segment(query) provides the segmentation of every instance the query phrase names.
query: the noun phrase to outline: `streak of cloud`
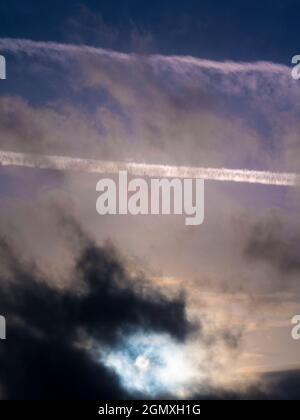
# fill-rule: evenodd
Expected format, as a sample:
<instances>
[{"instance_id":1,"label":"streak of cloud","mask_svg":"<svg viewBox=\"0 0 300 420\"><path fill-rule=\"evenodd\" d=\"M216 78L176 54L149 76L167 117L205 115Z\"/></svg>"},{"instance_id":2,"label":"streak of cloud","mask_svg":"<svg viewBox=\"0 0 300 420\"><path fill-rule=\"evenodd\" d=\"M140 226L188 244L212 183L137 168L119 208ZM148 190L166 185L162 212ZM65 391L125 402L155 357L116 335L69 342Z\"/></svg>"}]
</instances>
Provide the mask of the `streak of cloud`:
<instances>
[{"instance_id":1,"label":"streak of cloud","mask_svg":"<svg viewBox=\"0 0 300 420\"><path fill-rule=\"evenodd\" d=\"M130 174L136 176L162 177L177 178L197 178L206 180L217 181L243 182L248 183L283 186L293 186L300 185L300 175L292 173L280 173L264 171L258 171L242 169L214 168L206 168L186 167L130 162L126 162L108 161L76 158L63 156L55 156L39 155L20 153L0 151L0 164L4 166L17 166L44 169L49 169L67 171L79 171L91 173L102 173L116 174L120 171L126 171Z\"/></svg>"},{"instance_id":2,"label":"streak of cloud","mask_svg":"<svg viewBox=\"0 0 300 420\"><path fill-rule=\"evenodd\" d=\"M191 56L165 56L158 54L148 55L149 62L155 64L172 64L175 66L183 65L184 66L195 66L204 69L216 70L225 73L235 73L252 71L265 72L266 71L279 74L286 74L290 72L289 67L279 64L264 61L260 61L253 63L242 63L230 61L221 62L196 58ZM121 60L128 60L138 55L134 53L130 54L117 52L110 50L83 45L67 44L63 44L52 42L33 41L28 39L20 39L2 38L0 41L0 47L3 51L22 52L31 55L50 52L57 53L87 53L105 57L106 56Z\"/></svg>"},{"instance_id":3,"label":"streak of cloud","mask_svg":"<svg viewBox=\"0 0 300 420\"><path fill-rule=\"evenodd\" d=\"M208 69L215 70L226 73L247 72L251 71L266 72L270 72L280 74L285 74L289 73L289 67L279 64L263 61L252 63L242 63L230 61L222 62L197 58L190 56L165 56L157 54L147 56L150 63L171 64L178 68L180 65L187 66L195 66L204 69ZM121 60L128 60L137 56L137 54L129 54L117 52L110 50L83 45L67 44L62 44L54 42L40 42L24 39L18 39L2 38L0 41L0 47L2 51L21 52L31 55L43 53L68 53L72 54L77 53L87 53L105 57L105 56ZM145 59L146 57L140 56Z\"/></svg>"}]
</instances>

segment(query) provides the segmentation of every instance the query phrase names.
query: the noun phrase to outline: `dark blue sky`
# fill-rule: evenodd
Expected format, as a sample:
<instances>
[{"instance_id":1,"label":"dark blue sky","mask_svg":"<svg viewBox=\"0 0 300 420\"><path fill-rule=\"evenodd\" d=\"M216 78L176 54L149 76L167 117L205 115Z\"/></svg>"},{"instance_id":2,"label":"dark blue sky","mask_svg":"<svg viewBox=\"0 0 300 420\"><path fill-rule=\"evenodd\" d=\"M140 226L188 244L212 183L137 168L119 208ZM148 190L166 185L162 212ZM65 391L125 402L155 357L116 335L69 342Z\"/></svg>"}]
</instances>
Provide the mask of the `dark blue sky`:
<instances>
[{"instance_id":1,"label":"dark blue sky","mask_svg":"<svg viewBox=\"0 0 300 420\"><path fill-rule=\"evenodd\" d=\"M29 0L21 2L20 0L2 0L0 4L0 14L1 18L0 37L19 37L37 40L53 40L61 42L79 42L126 51L142 50L146 52L158 52L166 54L188 54L215 59L251 60L269 60L289 64L292 56L300 51L299 23L300 9L300 0L218 0L154 0L150 1L132 0L91 0L87 1L55 0L49 1Z\"/></svg>"}]
</instances>

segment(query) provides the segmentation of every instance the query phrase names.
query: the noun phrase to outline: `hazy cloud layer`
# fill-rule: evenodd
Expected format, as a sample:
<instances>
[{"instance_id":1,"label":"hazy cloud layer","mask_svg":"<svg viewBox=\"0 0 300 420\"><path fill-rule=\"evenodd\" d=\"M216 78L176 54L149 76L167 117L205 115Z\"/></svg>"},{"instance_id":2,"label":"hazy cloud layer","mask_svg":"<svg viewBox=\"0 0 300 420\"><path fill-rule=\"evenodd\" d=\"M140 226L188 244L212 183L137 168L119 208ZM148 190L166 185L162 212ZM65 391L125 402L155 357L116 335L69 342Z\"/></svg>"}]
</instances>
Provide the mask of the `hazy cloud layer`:
<instances>
[{"instance_id":1,"label":"hazy cloud layer","mask_svg":"<svg viewBox=\"0 0 300 420\"><path fill-rule=\"evenodd\" d=\"M99 217L95 210L97 176L2 168L1 194L11 196L1 200L1 282L8 285L1 296L1 305L10 313L8 330L14 339L7 340L0 353L6 359L8 354L14 355L1 376L6 395L16 398L38 396L87 398L103 392L102 398L127 396L112 372L93 359L87 348L87 342L115 341L119 331L140 327L169 333L189 346L189 355L201 354L201 360L195 359L205 377L201 389L195 388L189 395L246 398L252 396L287 398L293 396L298 379L298 371L264 374L269 371L299 367L299 345L291 340L291 317L299 311L299 191L281 188L205 183L205 223L199 228L186 228L180 216L160 217ZM1 51L9 55L8 79L0 98L0 147L7 150L59 154L105 159L118 159L188 165L241 167L281 171L298 171L299 167L299 85L291 78L289 67L270 63L220 63L189 57L173 57L125 54L82 46L15 40L0 40ZM107 307L100 290L100 284L112 306L130 307L129 312L112 315L110 334L105 331ZM104 244L108 237L125 257L126 263ZM58 373L65 372L70 388L56 381ZM64 215L64 228L75 218L79 222L64 230L58 205ZM29 375L36 358L46 361ZM77 377L85 377L86 389L76 386ZM190 321L199 328L189 336ZM138 287L140 281L146 288L146 296ZM17 388L16 366L21 374ZM134 276L140 269L145 275ZM185 294L185 301L178 292L182 290ZM84 339L77 334L83 329ZM112 387L101 388L109 382Z\"/></svg>"},{"instance_id":2,"label":"hazy cloud layer","mask_svg":"<svg viewBox=\"0 0 300 420\"><path fill-rule=\"evenodd\" d=\"M49 83L51 101L44 93L43 106L34 105L23 99L11 97L2 98L1 109L2 127L8 132L11 145L26 149L49 150L53 153L79 154L83 156L131 159L143 159L146 155L148 161L153 162L213 166L229 166L292 171L298 169L298 161L295 157L299 143L297 136L299 109L298 103L299 87L292 78L289 67L266 62L252 63L216 62L189 57L125 54L91 47L22 40L1 39L0 44L1 49L21 59L24 67L22 77L28 79L33 72L37 78L37 84L46 77L50 82L53 77L56 83ZM9 111L12 107L15 111L15 127L11 128ZM26 142L18 140L19 132L28 133ZM8 140L3 140L3 147L7 147Z\"/></svg>"},{"instance_id":3,"label":"hazy cloud layer","mask_svg":"<svg viewBox=\"0 0 300 420\"><path fill-rule=\"evenodd\" d=\"M185 384L187 389L185 397L194 398L250 398L254 397L269 398L287 398L294 395L293 384L299 380L298 373L259 376L249 382L223 383L222 376L218 376L218 370L222 364L221 357L233 357L239 352L241 332L224 326L214 330L214 334L209 334L207 327L202 328L201 323L188 321L184 298L178 295L171 298L155 290L152 283L143 276L141 270L139 276L130 272L113 246L99 247L87 236L76 221L59 212L61 227L67 236L73 259L71 288L56 288L37 261L24 259L7 239L2 238L0 252L7 274L1 273L2 289L0 299L1 309L7 317L8 339L0 348L1 359L5 361L0 376L0 381L4 399L70 399L129 398L135 395L123 388L118 376L102 362L101 356L103 349L116 349L124 338L137 331L147 335L153 333L170 335L177 343L191 343L189 348L191 360L202 351L202 365L192 367L201 379ZM148 393L139 392L136 396L147 398Z\"/></svg>"}]
</instances>

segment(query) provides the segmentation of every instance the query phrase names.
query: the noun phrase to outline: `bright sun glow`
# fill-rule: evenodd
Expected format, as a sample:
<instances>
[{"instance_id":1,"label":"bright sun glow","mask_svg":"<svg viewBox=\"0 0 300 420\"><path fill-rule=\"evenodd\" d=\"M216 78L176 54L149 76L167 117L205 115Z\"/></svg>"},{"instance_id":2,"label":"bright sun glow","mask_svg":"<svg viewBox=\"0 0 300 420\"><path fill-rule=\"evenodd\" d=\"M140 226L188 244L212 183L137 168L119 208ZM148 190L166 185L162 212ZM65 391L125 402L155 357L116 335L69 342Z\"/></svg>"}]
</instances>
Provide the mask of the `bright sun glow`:
<instances>
[{"instance_id":1,"label":"bright sun glow","mask_svg":"<svg viewBox=\"0 0 300 420\"><path fill-rule=\"evenodd\" d=\"M120 379L122 386L131 392L136 393L137 392L146 393L152 396L164 393L171 393L184 396L188 390L190 385L195 382L195 375L199 381L199 370L195 371L195 366L189 358L185 346L173 340L170 336L162 334L154 334L146 335L141 333L125 337L118 347L112 350L102 353L101 359L105 365L116 372Z\"/></svg>"}]
</instances>

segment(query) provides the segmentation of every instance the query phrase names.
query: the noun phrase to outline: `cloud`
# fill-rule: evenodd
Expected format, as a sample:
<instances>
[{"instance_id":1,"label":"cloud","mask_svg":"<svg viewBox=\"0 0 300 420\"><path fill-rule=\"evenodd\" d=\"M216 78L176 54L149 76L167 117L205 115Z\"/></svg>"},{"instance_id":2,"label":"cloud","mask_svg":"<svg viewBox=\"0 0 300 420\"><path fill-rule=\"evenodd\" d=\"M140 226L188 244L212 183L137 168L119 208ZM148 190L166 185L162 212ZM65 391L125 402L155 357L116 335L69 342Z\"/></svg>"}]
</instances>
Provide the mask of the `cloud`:
<instances>
[{"instance_id":1,"label":"cloud","mask_svg":"<svg viewBox=\"0 0 300 420\"><path fill-rule=\"evenodd\" d=\"M245 256L254 261L264 261L277 269L281 275L299 274L300 268L300 257L299 253L300 237L300 232L294 228L291 231L291 226L282 215L273 214L267 220L257 222L253 227L245 246Z\"/></svg>"},{"instance_id":2,"label":"cloud","mask_svg":"<svg viewBox=\"0 0 300 420\"><path fill-rule=\"evenodd\" d=\"M134 284L113 247L99 248L86 236L76 222L68 220L66 228L81 245L81 250L76 260L73 274L82 286L81 290L60 290L46 282L36 262L25 262L6 240L2 239L0 244L1 256L13 276L12 280L6 282L1 274L2 291L0 299L0 306L7 319L7 340L0 348L0 357L3 362L0 378L5 398L12 399L71 399L126 398L126 390L122 390L117 378L96 358L103 346L113 346L124 336L134 331L142 331L146 334L152 332L169 334L174 340L183 341L193 329L186 317L184 299L180 296L174 299L168 299L150 289L151 293L146 292L149 286L145 279L136 279ZM89 340L94 340L93 348L89 348Z\"/></svg>"},{"instance_id":3,"label":"cloud","mask_svg":"<svg viewBox=\"0 0 300 420\"><path fill-rule=\"evenodd\" d=\"M35 89L38 82L42 93L45 89L44 79L47 77L51 100L45 100L49 95L44 94L44 103L36 105L29 98L23 99L7 96L2 98L1 105L2 146L19 151L43 151L47 149L49 153L91 157L143 160L146 155L148 162L200 166L228 166L239 168L249 165L256 168L265 169L277 163L281 155L270 156L261 134L253 124L253 113L261 112L261 118L265 118L269 110L276 110L284 97L297 108L295 85L290 77L288 67L272 63L249 63L217 62L191 57L132 54L126 54L94 47L23 40L0 39L0 48L25 62L21 78L31 78L35 73ZM241 115L231 101L235 99L248 102L246 115ZM9 110L15 108L14 127L10 122ZM26 133L26 142L20 138L20 133ZM36 70L37 62L43 65L42 69ZM274 128L278 126L280 121L274 120ZM283 162L280 166L288 171ZM233 108L233 116L228 112Z\"/></svg>"},{"instance_id":4,"label":"cloud","mask_svg":"<svg viewBox=\"0 0 300 420\"><path fill-rule=\"evenodd\" d=\"M285 284L279 281L281 272L271 278L267 269L243 254L254 227L260 219L257 215L241 214L235 203L224 199L221 213L213 204L216 198L211 196L209 217L213 220L214 229L209 219L203 229L188 232L175 221L156 219L98 219L89 209L89 199L94 210L94 203L90 193L77 180L84 181L81 176L72 180L76 188L73 198L56 191L36 197L29 203L28 199L3 199L1 203L1 284L6 286L0 302L0 308L8 320L7 332L13 334L5 343L1 357L4 361L11 354L16 356L13 365L8 364L11 395L22 395L26 398L74 398L89 398L85 390L60 384L57 392L43 387L45 378L50 384L54 381L52 374L61 375L65 361L58 356L75 349L77 366L70 365L70 377L75 384L77 375L84 377L88 385L96 383L90 376L90 369L78 363L82 356L96 373L103 369L104 384L107 373L112 379L113 388L107 388L102 397L123 397L126 393L111 368L94 357L101 345L113 351L119 348L123 338L141 330L148 336L153 332L170 335L172 339L184 346L186 357L192 360L193 367L200 380L190 382L186 389L190 398L194 396L221 398L233 395L237 398L247 398L255 387L256 393L263 375L255 372L258 363L264 368L263 356L257 360L253 354L248 361L246 357L248 335L261 331L264 337L296 311L295 297L296 283L291 282L293 273L288 273ZM39 343L45 345L42 355L50 366L53 361L46 358L46 341L59 359L53 359L61 371L53 368L42 377L42 365L36 373L32 365L35 380L41 383L41 387L27 383L29 371L25 369L37 357L29 345L24 349L19 334L29 339L34 336L34 349L39 349ZM181 273L182 281L164 284L162 278L153 281L148 270L157 268L168 273ZM110 237L127 257L139 256L140 260L134 258L127 264L112 246L100 245L106 237ZM27 393L12 385L18 378L13 375L15 365L19 366ZM102 394L100 378L89 395ZM279 357L288 357L288 349L277 346ZM184 290L186 299L181 298L177 290ZM68 348L60 350L59 340ZM95 185L89 178L86 185ZM292 226L292 220L287 222L287 226ZM282 340L289 340L287 333ZM200 329L191 329L196 324ZM219 238L216 246L215 235ZM68 358L70 364L74 356Z\"/></svg>"},{"instance_id":5,"label":"cloud","mask_svg":"<svg viewBox=\"0 0 300 420\"><path fill-rule=\"evenodd\" d=\"M81 172L118 175L120 171L124 171L133 176L142 176L164 178L178 178L199 179L211 181L243 182L246 183L285 186L297 187L300 183L300 174L278 173L262 171L234 170L226 168L202 168L147 164L138 162L125 162L72 158L68 156L51 156L47 155L10 152L0 150L0 163L4 166L12 166L25 167L39 169L47 169L65 171L77 171Z\"/></svg>"},{"instance_id":6,"label":"cloud","mask_svg":"<svg viewBox=\"0 0 300 420\"><path fill-rule=\"evenodd\" d=\"M283 371L268 373L262 376L259 383L248 388L246 392L225 391L221 389L213 389L205 395L201 394L195 394L192 399L199 400L203 399L220 400L226 400L224 399L234 400L299 400L300 371L295 369L296 370Z\"/></svg>"},{"instance_id":7,"label":"cloud","mask_svg":"<svg viewBox=\"0 0 300 420\"><path fill-rule=\"evenodd\" d=\"M82 4L76 7L76 13L66 19L61 29L62 32L67 41L80 44L86 44L97 45L108 48L112 48L120 37L119 30L107 24L100 13L92 12L86 5Z\"/></svg>"},{"instance_id":8,"label":"cloud","mask_svg":"<svg viewBox=\"0 0 300 420\"><path fill-rule=\"evenodd\" d=\"M133 324L141 322L157 328L156 317L152 318L153 288L162 293L158 308L167 296L176 296L177 288L184 289L186 297L184 308L188 319L196 319L201 328L192 347L188 339L188 355L203 353L206 378L201 389L193 386L192 395L250 395L249 387L255 386L256 393L262 371L287 369L289 363L299 364L299 349L290 339L290 319L298 310L299 283L296 248L287 246L291 240L297 248L299 203L296 189L275 188L267 186L206 183L206 222L198 229L186 229L177 217L98 217L95 210L97 176L72 173L60 177L49 171L1 168L1 174L11 187L9 193L14 199L1 199L1 233L10 240L2 250L1 276L4 284L14 281L14 295L25 293L12 267L26 274L29 284L43 283L39 299L48 294L58 300L74 302L74 294L80 308L89 292L82 295L83 279L78 282L78 274L88 272L84 260L97 265L88 253L89 243L85 235L70 229L67 234L55 217L55 212L45 197L50 192L57 200L62 189L74 199L78 219L100 247L100 254L110 255L104 241L108 236L122 253L147 273L151 286L146 288L149 302L136 287L143 275L125 287L125 296L136 296L135 302L149 303L146 320L132 317ZM290 78L290 68L274 63L246 63L216 62L190 57L130 54L84 46L16 40L1 40L0 46L10 59L8 83L23 87L16 97L14 86L1 97L0 108L1 147L14 151L70 155L74 157L145 162L171 165L244 168L287 172L299 170L298 136L299 86ZM91 364L87 335L101 337L94 328L80 338L79 355L86 355ZM70 316L60 309L63 318L71 317L72 324L70 345L73 349L75 331L77 304L73 304ZM267 209L282 207L279 225ZM164 330L177 331L165 311ZM19 334L26 335L34 333L26 325ZM13 294L5 295L6 303L11 303ZM13 73L23 63L21 75ZM121 392L118 380L114 377L117 390ZM56 322L67 328L57 315ZM82 390L78 389L69 393L79 395ZM8 191L2 183L2 195ZM116 297L122 293L117 287ZM120 320L120 329L126 328ZM29 265L34 260L36 267Z\"/></svg>"},{"instance_id":9,"label":"cloud","mask_svg":"<svg viewBox=\"0 0 300 420\"><path fill-rule=\"evenodd\" d=\"M69 43L84 45L92 45L98 47L109 49L113 49L121 46L125 48L127 43L130 50L137 53L148 53L153 50L155 37L132 20L130 20L129 25L119 25L118 28L105 20L102 14L94 11L85 5L80 4L76 9L75 13L64 21L61 30L64 39Z\"/></svg>"},{"instance_id":10,"label":"cloud","mask_svg":"<svg viewBox=\"0 0 300 420\"><path fill-rule=\"evenodd\" d=\"M299 163L291 149L297 150L298 141L296 137L299 87L291 77L289 67L271 62L244 63L232 62L217 62L194 57L135 54L128 54L84 45L62 44L16 39L0 39L0 49L23 62L22 78L30 79L34 73L35 89L38 84L41 95L38 105L32 103L29 94L26 99L3 97L1 105L2 131L6 134L2 141L6 147L18 147L20 152L30 148L39 153L45 148L54 155L62 151L67 155L143 160L146 155L148 162L200 166L245 167L286 172L299 170ZM15 109L15 128L10 124L8 106ZM19 138L20 131L26 134L26 143ZM10 73L16 68L12 61ZM22 76L12 74L14 79ZM46 77L49 83L44 83Z\"/></svg>"},{"instance_id":11,"label":"cloud","mask_svg":"<svg viewBox=\"0 0 300 420\"><path fill-rule=\"evenodd\" d=\"M120 399L135 396L146 398L153 396L153 382L148 390L146 381L138 393L133 385L127 387L113 361L117 354L120 363L128 358L124 344L129 340L132 346L135 338L145 353L158 352L161 347L154 346L151 337L164 344L164 352L172 351L168 358L177 357L179 362L184 364L183 378L189 378L182 391L171 393L178 380L178 373L169 387L160 389L161 396L215 399L224 398L286 398L294 396L293 385L298 375L257 375L244 382L241 375L235 382L224 382L224 358L229 362L240 353L244 331L236 326L210 325L209 318L189 318L187 310L187 303L180 293L167 294L167 290L163 293L139 271L132 272L113 245L98 246L86 233L78 222L63 211L57 211L59 224L65 233L74 258L74 266L69 275L73 278L66 288L57 287L41 267L39 261L25 258L7 237L1 237L0 250L2 263L1 277L2 291L0 299L0 307L7 320L7 339L0 348L0 358L3 362L0 378L3 399ZM186 359L181 360L179 349ZM131 378L134 371L127 371ZM282 386L286 391L280 394ZM186 368L192 363L190 371ZM152 347L150 352L149 339Z\"/></svg>"}]
</instances>

